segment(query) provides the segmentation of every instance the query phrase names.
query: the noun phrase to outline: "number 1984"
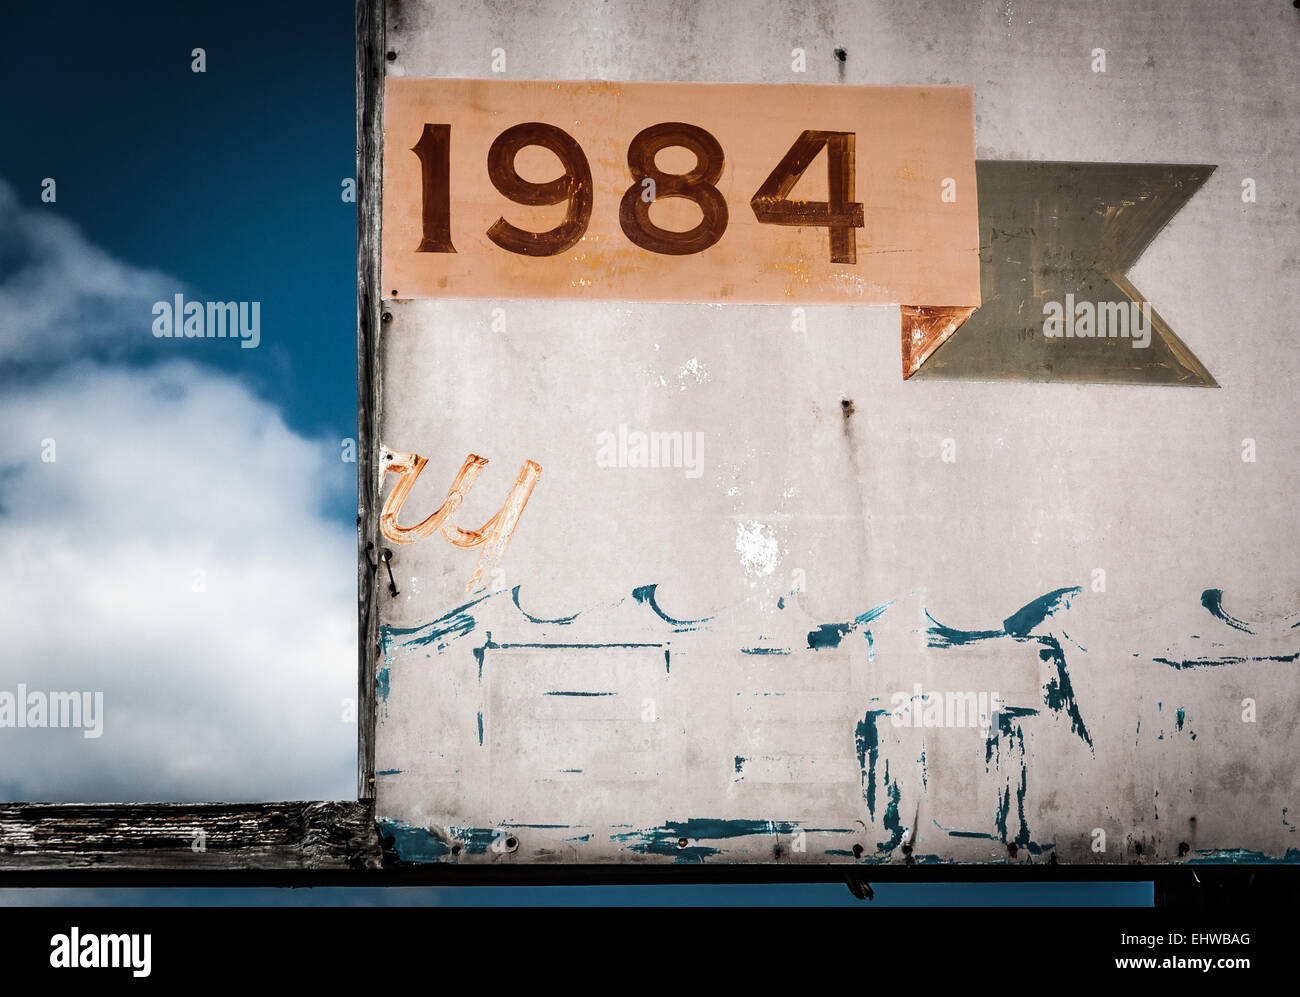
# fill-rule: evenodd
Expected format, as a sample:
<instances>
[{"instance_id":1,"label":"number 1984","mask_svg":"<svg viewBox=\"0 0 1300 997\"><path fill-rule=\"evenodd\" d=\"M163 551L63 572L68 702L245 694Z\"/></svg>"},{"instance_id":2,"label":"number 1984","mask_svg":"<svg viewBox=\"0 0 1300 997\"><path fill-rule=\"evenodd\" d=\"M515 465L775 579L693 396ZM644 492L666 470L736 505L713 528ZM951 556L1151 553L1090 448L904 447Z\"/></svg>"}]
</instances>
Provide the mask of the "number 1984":
<instances>
[{"instance_id":1,"label":"number 1984","mask_svg":"<svg viewBox=\"0 0 1300 997\"><path fill-rule=\"evenodd\" d=\"M620 229L633 244L654 253L677 256L701 253L720 240L728 224L728 206L717 186L725 164L723 148L711 134L700 127L680 122L665 122L645 128L632 139L626 155L632 182L623 194L619 210ZM555 256L574 246L585 234L593 209L593 186L589 162L579 143L561 128L540 122L527 122L507 129L492 142L487 159L488 176L495 188L510 201L531 206L566 204L565 216L558 226L540 233L522 229L500 217L487 229L487 238L506 251L534 257ZM753 196L749 203L759 223L828 228L831 262L856 264L856 229L863 227L863 205L855 201L854 132L804 130ZM421 164L422 236L417 252L456 253L451 241L450 124L425 124L422 136L413 149ZM653 189L655 199L676 197L694 202L703 214L700 222L688 231L674 231L654 225L649 216L651 200L642 196L645 189ZM555 153L565 170L559 177L540 183L522 179L514 164L519 151L535 145ZM791 200L787 197L823 146L828 150L828 201ZM665 173L654 164L657 153L669 147L683 147L696 155L695 167L684 173Z\"/></svg>"}]
</instances>

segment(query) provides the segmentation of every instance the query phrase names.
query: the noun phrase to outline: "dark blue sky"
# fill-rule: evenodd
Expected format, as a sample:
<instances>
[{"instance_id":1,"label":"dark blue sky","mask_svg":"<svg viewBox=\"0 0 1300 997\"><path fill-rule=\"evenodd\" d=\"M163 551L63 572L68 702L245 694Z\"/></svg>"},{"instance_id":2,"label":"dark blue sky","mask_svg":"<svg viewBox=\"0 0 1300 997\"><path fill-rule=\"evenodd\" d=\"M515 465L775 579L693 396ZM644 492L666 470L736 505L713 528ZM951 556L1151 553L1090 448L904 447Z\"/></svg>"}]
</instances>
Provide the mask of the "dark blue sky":
<instances>
[{"instance_id":1,"label":"dark blue sky","mask_svg":"<svg viewBox=\"0 0 1300 997\"><path fill-rule=\"evenodd\" d=\"M262 348L204 350L203 361L235 372L284 411L290 426L308 436L355 433L355 206L340 199L341 181L355 174L353 4L334 2L191 4L170 3L19 5L7 10L0 70L6 138L0 172L24 201L38 205L42 178L57 179L57 213L76 222L90 240L130 263L164 271L191 284L197 297L262 302ZM141 338L142 359L182 344ZM206 73L191 72L191 50L206 49Z\"/></svg>"}]
</instances>

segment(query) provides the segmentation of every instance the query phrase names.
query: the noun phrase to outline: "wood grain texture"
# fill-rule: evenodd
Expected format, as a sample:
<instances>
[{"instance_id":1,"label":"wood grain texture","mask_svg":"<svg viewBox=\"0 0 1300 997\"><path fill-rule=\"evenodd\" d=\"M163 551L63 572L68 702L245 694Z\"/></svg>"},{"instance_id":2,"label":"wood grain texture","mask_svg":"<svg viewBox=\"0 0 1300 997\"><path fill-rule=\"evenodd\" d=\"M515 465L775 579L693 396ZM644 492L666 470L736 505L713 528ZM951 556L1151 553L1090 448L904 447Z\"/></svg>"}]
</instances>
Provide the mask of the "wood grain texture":
<instances>
[{"instance_id":1,"label":"wood grain texture","mask_svg":"<svg viewBox=\"0 0 1300 997\"><path fill-rule=\"evenodd\" d=\"M357 319L358 407L357 417L358 531L358 651L359 673L357 709L358 737L358 799L374 798L375 685L373 672L378 636L378 623L375 599L375 575L371 565L378 547L378 487L375 463L376 427L380 387L376 365L382 304L379 282L380 217L382 86L385 35L383 0L356 0L357 202L357 266L358 280Z\"/></svg>"},{"instance_id":2,"label":"wood grain texture","mask_svg":"<svg viewBox=\"0 0 1300 997\"><path fill-rule=\"evenodd\" d=\"M88 870L93 869L147 871L178 870L358 871L379 868L381 859L371 803L363 801L320 801L253 804L193 803L13 803L0 805L0 877L13 872Z\"/></svg>"}]
</instances>

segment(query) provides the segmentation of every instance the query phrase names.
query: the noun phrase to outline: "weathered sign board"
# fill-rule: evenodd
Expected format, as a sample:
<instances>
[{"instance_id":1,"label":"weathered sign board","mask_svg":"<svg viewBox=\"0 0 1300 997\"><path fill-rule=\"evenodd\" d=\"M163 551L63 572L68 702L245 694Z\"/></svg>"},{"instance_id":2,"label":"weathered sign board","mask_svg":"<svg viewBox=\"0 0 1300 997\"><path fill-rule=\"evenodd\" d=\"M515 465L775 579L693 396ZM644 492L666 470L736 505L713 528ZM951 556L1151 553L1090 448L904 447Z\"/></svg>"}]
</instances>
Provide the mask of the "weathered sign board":
<instances>
[{"instance_id":1,"label":"weathered sign board","mask_svg":"<svg viewBox=\"0 0 1300 997\"><path fill-rule=\"evenodd\" d=\"M852 4L820 3L816 24L738 4L707 4L678 25L654 4L552 4L465 13L428 1L388 7L386 79L373 137L383 156L378 275L383 317L373 367L371 563L384 583L364 666L375 687L372 782L381 832L401 861L416 863L1098 863L1295 860L1300 754L1294 426L1278 412L1275 376L1295 359L1278 326L1241 316L1286 314L1298 293L1263 249L1285 222L1253 217L1238 172L1296 171L1208 106L1221 69L1156 60L1168 100L1194 123L1144 144L1107 130L1144 84L1119 55L1103 93L1075 24L1067 79L996 82L1045 36L973 22L962 4L921 38L905 14L885 33L914 57L859 67ZM1070 15L1119 26L1109 6L1089 4ZM1227 269L1251 281L1225 298L1215 275ZM726 25L727 51L709 63L701 53Z\"/></svg>"}]
</instances>

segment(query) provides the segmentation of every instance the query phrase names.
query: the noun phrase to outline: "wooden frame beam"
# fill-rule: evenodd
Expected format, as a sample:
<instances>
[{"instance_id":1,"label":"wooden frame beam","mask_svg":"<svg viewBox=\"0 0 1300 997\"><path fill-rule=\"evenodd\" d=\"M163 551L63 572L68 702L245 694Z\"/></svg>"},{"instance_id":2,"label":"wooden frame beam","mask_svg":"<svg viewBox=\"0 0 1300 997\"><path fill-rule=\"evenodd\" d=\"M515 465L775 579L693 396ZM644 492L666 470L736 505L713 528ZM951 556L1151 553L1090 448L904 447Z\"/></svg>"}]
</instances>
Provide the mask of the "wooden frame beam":
<instances>
[{"instance_id":1,"label":"wooden frame beam","mask_svg":"<svg viewBox=\"0 0 1300 997\"><path fill-rule=\"evenodd\" d=\"M356 37L357 267L357 331L358 619L358 799L373 799L376 707L373 667L378 637L378 607L375 588L379 552L378 515L379 486L373 440L377 438L379 373L375 368L379 355L379 330L383 305L380 281L380 203L382 176L382 107L385 34L383 0L356 0Z\"/></svg>"},{"instance_id":2,"label":"wooden frame beam","mask_svg":"<svg viewBox=\"0 0 1300 997\"><path fill-rule=\"evenodd\" d=\"M72 871L210 871L214 870L287 872L360 871L380 868L381 852L373 817L373 806L367 801L232 804L222 803L0 803L0 883L11 873L38 873Z\"/></svg>"}]
</instances>

